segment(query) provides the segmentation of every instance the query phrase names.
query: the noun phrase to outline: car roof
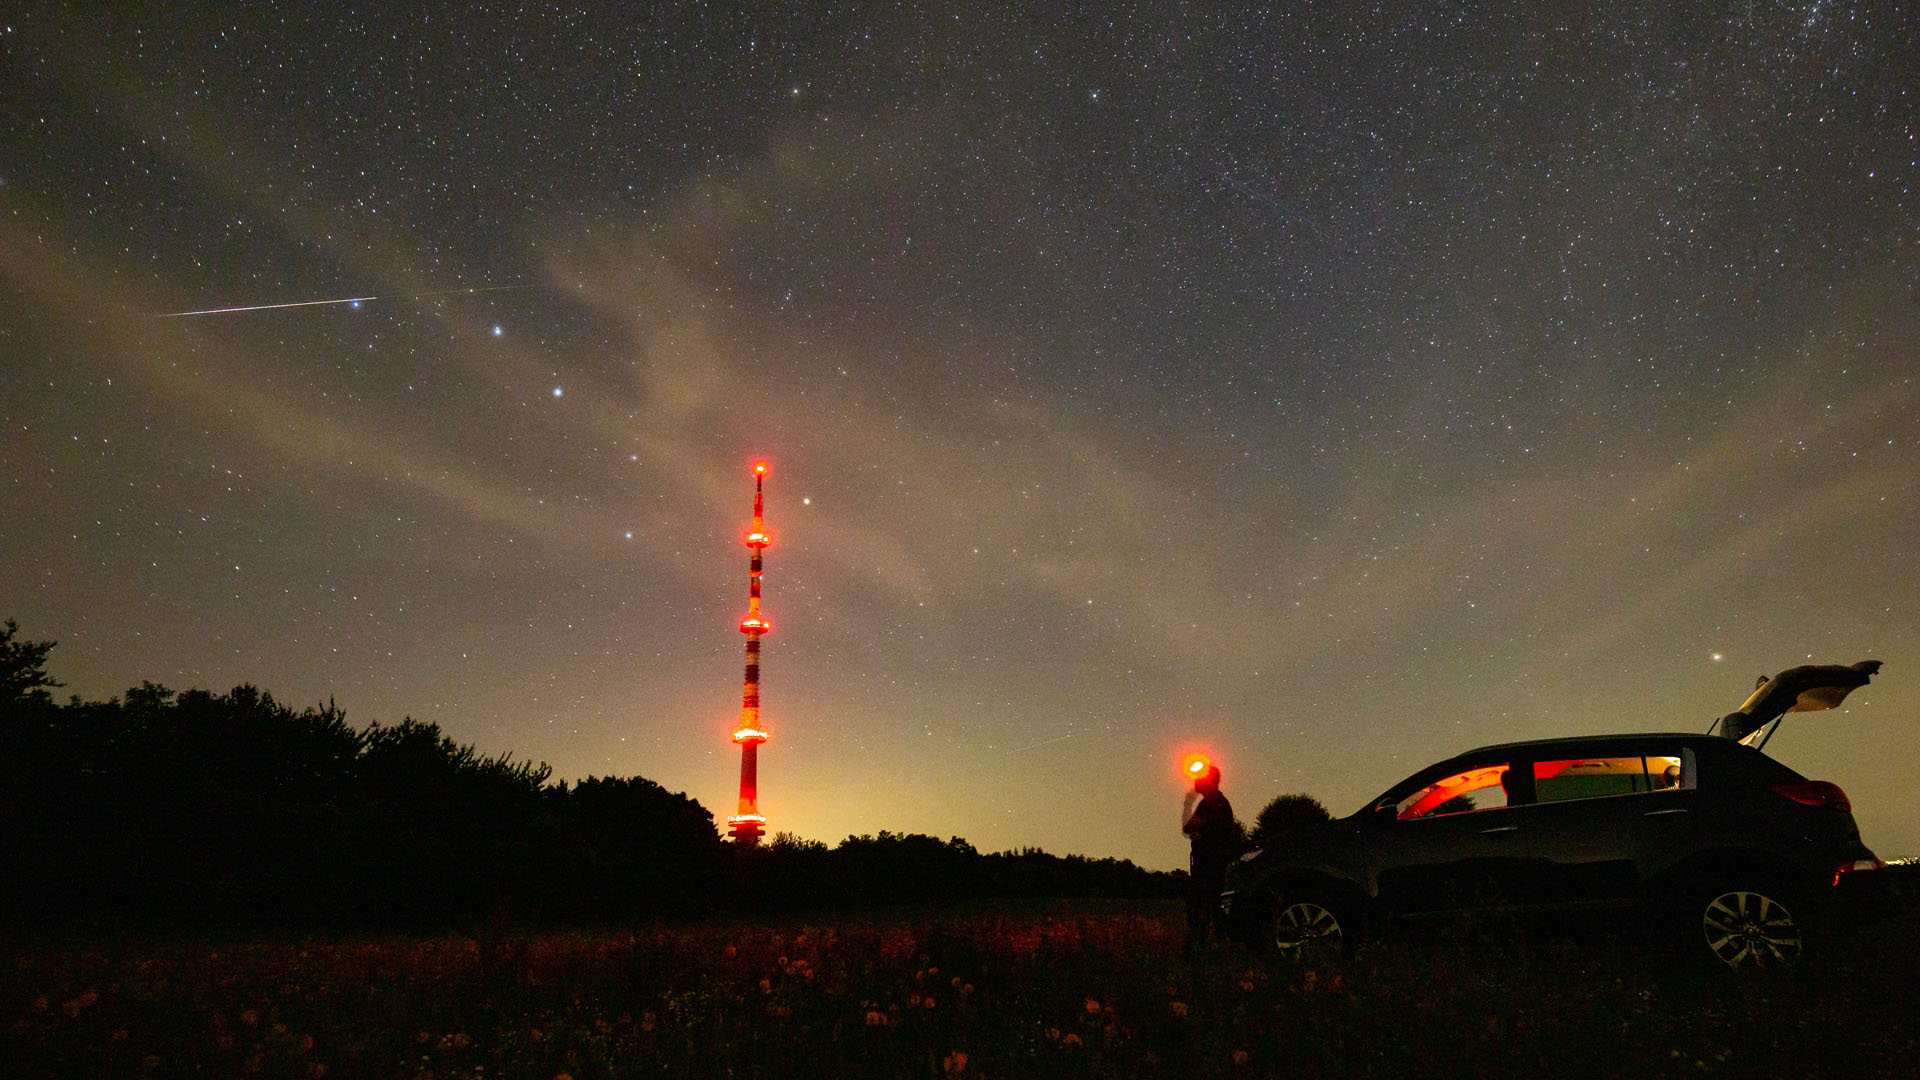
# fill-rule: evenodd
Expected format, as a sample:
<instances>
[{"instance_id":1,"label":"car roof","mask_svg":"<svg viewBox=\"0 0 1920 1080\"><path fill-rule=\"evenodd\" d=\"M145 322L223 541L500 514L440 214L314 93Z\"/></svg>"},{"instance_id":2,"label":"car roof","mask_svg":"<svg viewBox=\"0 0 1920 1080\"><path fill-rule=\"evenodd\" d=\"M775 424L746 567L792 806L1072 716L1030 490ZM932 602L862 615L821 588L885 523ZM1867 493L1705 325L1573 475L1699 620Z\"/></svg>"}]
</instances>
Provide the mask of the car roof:
<instances>
[{"instance_id":1,"label":"car roof","mask_svg":"<svg viewBox=\"0 0 1920 1080\"><path fill-rule=\"evenodd\" d=\"M1709 740L1715 743L1729 743L1726 739L1697 732L1647 732L1643 733L1616 733L1529 740L1487 745L1455 755L1447 760L1499 752L1519 752L1566 747L1604 747L1612 745L1635 745L1651 740L1669 741L1682 740L1692 744L1698 744Z\"/></svg>"}]
</instances>

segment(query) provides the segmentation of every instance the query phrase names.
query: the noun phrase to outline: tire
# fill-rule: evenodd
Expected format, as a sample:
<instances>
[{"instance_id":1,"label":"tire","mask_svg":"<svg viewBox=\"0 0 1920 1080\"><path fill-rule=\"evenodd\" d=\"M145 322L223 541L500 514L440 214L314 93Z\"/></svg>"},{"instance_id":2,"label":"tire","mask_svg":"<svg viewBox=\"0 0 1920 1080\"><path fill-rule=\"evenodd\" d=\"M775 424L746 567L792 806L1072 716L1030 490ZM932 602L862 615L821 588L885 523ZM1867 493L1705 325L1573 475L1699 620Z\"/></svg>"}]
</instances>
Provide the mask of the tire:
<instances>
[{"instance_id":1,"label":"tire","mask_svg":"<svg viewBox=\"0 0 1920 1080\"><path fill-rule=\"evenodd\" d=\"M1276 894L1267 909L1262 944L1275 957L1291 960L1320 960L1350 955L1359 935L1359 927L1341 904L1305 893L1297 895Z\"/></svg>"},{"instance_id":2,"label":"tire","mask_svg":"<svg viewBox=\"0 0 1920 1080\"><path fill-rule=\"evenodd\" d=\"M1805 957L1809 926L1804 905L1793 895L1771 882L1729 883L1702 891L1693 916L1694 932L1712 957L1728 968L1738 971L1752 971L1793 967Z\"/></svg>"}]
</instances>

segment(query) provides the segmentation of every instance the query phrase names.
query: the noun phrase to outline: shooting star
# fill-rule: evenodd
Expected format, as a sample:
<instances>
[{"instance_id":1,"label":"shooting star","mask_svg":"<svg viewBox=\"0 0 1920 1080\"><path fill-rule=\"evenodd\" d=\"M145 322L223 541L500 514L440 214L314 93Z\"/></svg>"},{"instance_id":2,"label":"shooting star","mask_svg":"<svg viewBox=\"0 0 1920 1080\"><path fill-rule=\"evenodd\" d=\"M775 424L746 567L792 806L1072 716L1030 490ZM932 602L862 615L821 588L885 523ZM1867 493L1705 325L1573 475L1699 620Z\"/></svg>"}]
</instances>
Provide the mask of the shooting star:
<instances>
[{"instance_id":1,"label":"shooting star","mask_svg":"<svg viewBox=\"0 0 1920 1080\"><path fill-rule=\"evenodd\" d=\"M165 313L155 316L162 318L170 318L248 312L314 306L346 304L357 305L364 302L381 300L380 296L370 295L335 299L226 307ZM474 287L417 294L389 299L418 299L452 295L460 295L520 289L528 287L522 284Z\"/></svg>"}]
</instances>

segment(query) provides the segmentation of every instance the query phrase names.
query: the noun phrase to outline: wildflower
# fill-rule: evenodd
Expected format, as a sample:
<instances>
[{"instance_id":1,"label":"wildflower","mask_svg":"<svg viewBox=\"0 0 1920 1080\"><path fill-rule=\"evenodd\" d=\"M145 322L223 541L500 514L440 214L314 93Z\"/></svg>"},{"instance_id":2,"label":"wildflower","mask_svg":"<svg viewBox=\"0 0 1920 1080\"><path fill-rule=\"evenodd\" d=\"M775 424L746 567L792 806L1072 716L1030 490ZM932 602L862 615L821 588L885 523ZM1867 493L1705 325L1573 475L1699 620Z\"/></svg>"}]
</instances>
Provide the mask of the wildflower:
<instances>
[{"instance_id":1,"label":"wildflower","mask_svg":"<svg viewBox=\"0 0 1920 1080\"><path fill-rule=\"evenodd\" d=\"M1235 1065L1242 1066L1247 1065L1251 1057L1246 1050L1238 1049L1232 1052L1232 1060Z\"/></svg>"},{"instance_id":2,"label":"wildflower","mask_svg":"<svg viewBox=\"0 0 1920 1080\"><path fill-rule=\"evenodd\" d=\"M1055 1027L1050 1027L1046 1029L1045 1035L1048 1040L1054 1042L1059 1042L1061 1039L1061 1032L1059 1028Z\"/></svg>"},{"instance_id":3,"label":"wildflower","mask_svg":"<svg viewBox=\"0 0 1920 1080\"><path fill-rule=\"evenodd\" d=\"M50 1001L46 996L42 995L37 997L33 1002L32 1009L35 1013L43 1013L47 1011L50 1006Z\"/></svg>"},{"instance_id":4,"label":"wildflower","mask_svg":"<svg viewBox=\"0 0 1920 1080\"><path fill-rule=\"evenodd\" d=\"M737 947L731 944L724 947L722 955L728 958L734 958L737 954Z\"/></svg>"},{"instance_id":5,"label":"wildflower","mask_svg":"<svg viewBox=\"0 0 1920 1080\"><path fill-rule=\"evenodd\" d=\"M1187 1019L1189 1012L1189 1008L1188 1004L1182 1001L1175 1001L1170 1004L1171 1010L1176 1017L1180 1019Z\"/></svg>"},{"instance_id":6,"label":"wildflower","mask_svg":"<svg viewBox=\"0 0 1920 1080\"><path fill-rule=\"evenodd\" d=\"M123 1042L129 1037L129 1033L127 1029L122 1028L114 1031L112 1035L112 1040L116 1042Z\"/></svg>"},{"instance_id":7,"label":"wildflower","mask_svg":"<svg viewBox=\"0 0 1920 1080\"><path fill-rule=\"evenodd\" d=\"M770 980L766 978L761 978L758 983L759 988L763 994L770 993L771 989L771 985Z\"/></svg>"},{"instance_id":8,"label":"wildflower","mask_svg":"<svg viewBox=\"0 0 1920 1080\"><path fill-rule=\"evenodd\" d=\"M866 1026L873 1027L884 1026L887 1022L886 1017L878 1011L870 1009L865 1015L864 1021Z\"/></svg>"},{"instance_id":9,"label":"wildflower","mask_svg":"<svg viewBox=\"0 0 1920 1080\"><path fill-rule=\"evenodd\" d=\"M656 1024L656 1019L653 1013L649 1011L643 1013L640 1022L640 1027L643 1032L652 1032Z\"/></svg>"},{"instance_id":10,"label":"wildflower","mask_svg":"<svg viewBox=\"0 0 1920 1080\"><path fill-rule=\"evenodd\" d=\"M916 1008L920 1006L922 1001L921 995L917 994L910 995L908 1001L909 1007Z\"/></svg>"},{"instance_id":11,"label":"wildflower","mask_svg":"<svg viewBox=\"0 0 1920 1080\"><path fill-rule=\"evenodd\" d=\"M943 1074L949 1076L958 1075L966 1070L969 1055L960 1051L953 1051L942 1059L941 1066Z\"/></svg>"},{"instance_id":12,"label":"wildflower","mask_svg":"<svg viewBox=\"0 0 1920 1080\"><path fill-rule=\"evenodd\" d=\"M1240 989L1244 992L1250 992L1255 989L1255 985L1253 981L1249 979L1243 979L1240 983Z\"/></svg>"},{"instance_id":13,"label":"wildflower","mask_svg":"<svg viewBox=\"0 0 1920 1080\"><path fill-rule=\"evenodd\" d=\"M1082 1041L1078 1035L1070 1032L1064 1035L1062 1040L1064 1044L1069 1047L1075 1047L1081 1045Z\"/></svg>"},{"instance_id":14,"label":"wildflower","mask_svg":"<svg viewBox=\"0 0 1920 1080\"><path fill-rule=\"evenodd\" d=\"M929 1010L936 1008L936 999L931 996L929 996L924 999L924 1007Z\"/></svg>"},{"instance_id":15,"label":"wildflower","mask_svg":"<svg viewBox=\"0 0 1920 1080\"><path fill-rule=\"evenodd\" d=\"M327 1074L328 1068L326 1064L318 1062L309 1063L307 1072L310 1080L323 1080Z\"/></svg>"},{"instance_id":16,"label":"wildflower","mask_svg":"<svg viewBox=\"0 0 1920 1080\"><path fill-rule=\"evenodd\" d=\"M1085 999L1084 1010L1088 1016L1098 1016L1102 1010L1100 1002L1091 997Z\"/></svg>"},{"instance_id":17,"label":"wildflower","mask_svg":"<svg viewBox=\"0 0 1920 1080\"><path fill-rule=\"evenodd\" d=\"M257 1011L251 1008L243 1011L240 1015L240 1019L243 1025L250 1026L257 1024L259 1017Z\"/></svg>"},{"instance_id":18,"label":"wildflower","mask_svg":"<svg viewBox=\"0 0 1920 1080\"><path fill-rule=\"evenodd\" d=\"M80 1013L99 1001L99 993L90 990L67 1002L62 1007L63 1011L71 1018L77 1018Z\"/></svg>"}]
</instances>

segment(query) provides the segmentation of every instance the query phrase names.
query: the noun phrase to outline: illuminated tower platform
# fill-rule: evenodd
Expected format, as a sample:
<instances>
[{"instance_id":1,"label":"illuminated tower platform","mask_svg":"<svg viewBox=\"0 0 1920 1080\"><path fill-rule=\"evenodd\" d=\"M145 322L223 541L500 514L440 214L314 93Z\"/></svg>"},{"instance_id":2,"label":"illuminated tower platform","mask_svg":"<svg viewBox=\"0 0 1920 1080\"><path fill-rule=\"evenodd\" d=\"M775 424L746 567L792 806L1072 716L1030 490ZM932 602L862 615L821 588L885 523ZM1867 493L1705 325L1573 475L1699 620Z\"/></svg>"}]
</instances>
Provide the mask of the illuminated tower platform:
<instances>
[{"instance_id":1,"label":"illuminated tower platform","mask_svg":"<svg viewBox=\"0 0 1920 1080\"><path fill-rule=\"evenodd\" d=\"M760 719L759 664L761 636L771 631L771 625L760 610L763 551L771 542L764 525L763 482L769 466L764 462L754 464L755 490L752 524L745 541L750 550L750 591L749 610L739 626L747 640L741 720L731 739L742 747L741 772L737 812L728 818L729 835L738 843L750 847L756 845L765 832L766 818L757 809L757 747L768 738Z\"/></svg>"}]
</instances>

